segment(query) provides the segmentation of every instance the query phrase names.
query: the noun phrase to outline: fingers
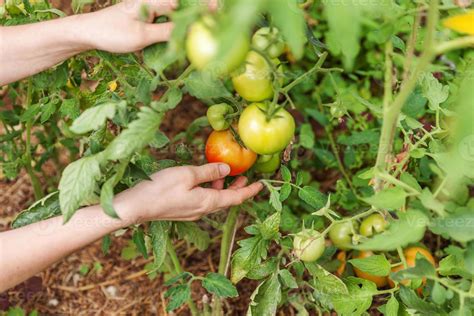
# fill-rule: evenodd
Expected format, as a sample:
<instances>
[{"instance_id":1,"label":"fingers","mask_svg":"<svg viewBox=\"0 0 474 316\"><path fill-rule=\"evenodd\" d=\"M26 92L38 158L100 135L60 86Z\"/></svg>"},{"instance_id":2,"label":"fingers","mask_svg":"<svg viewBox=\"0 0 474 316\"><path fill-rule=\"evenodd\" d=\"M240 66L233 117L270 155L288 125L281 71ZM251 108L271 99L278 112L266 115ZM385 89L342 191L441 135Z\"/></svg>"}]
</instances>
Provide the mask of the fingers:
<instances>
[{"instance_id":1,"label":"fingers","mask_svg":"<svg viewBox=\"0 0 474 316\"><path fill-rule=\"evenodd\" d=\"M232 189L222 190L218 192L217 203L217 209L227 208L233 206L239 205L248 199L252 198L260 192L263 187L263 183L257 182L247 186L236 189Z\"/></svg>"},{"instance_id":2,"label":"fingers","mask_svg":"<svg viewBox=\"0 0 474 316\"><path fill-rule=\"evenodd\" d=\"M203 183L210 182L217 180L222 179L227 176L230 172L230 168L227 164L217 163L205 164L207 165L189 167L192 173L193 177L193 186Z\"/></svg>"},{"instance_id":3,"label":"fingers","mask_svg":"<svg viewBox=\"0 0 474 316\"><path fill-rule=\"evenodd\" d=\"M218 179L220 180L216 180L212 182L212 189L218 190L222 190L224 187L225 179Z\"/></svg>"},{"instance_id":4,"label":"fingers","mask_svg":"<svg viewBox=\"0 0 474 316\"><path fill-rule=\"evenodd\" d=\"M242 176L240 176L230 185L228 189L239 189L245 187L246 183L247 185L248 179L246 177Z\"/></svg>"},{"instance_id":5,"label":"fingers","mask_svg":"<svg viewBox=\"0 0 474 316\"><path fill-rule=\"evenodd\" d=\"M145 28L146 28L147 39L146 39L148 43L146 44L149 45L158 42L163 42L168 41L171 35L173 28L173 23L171 22L165 22L167 23L153 24L146 24Z\"/></svg>"}]
</instances>

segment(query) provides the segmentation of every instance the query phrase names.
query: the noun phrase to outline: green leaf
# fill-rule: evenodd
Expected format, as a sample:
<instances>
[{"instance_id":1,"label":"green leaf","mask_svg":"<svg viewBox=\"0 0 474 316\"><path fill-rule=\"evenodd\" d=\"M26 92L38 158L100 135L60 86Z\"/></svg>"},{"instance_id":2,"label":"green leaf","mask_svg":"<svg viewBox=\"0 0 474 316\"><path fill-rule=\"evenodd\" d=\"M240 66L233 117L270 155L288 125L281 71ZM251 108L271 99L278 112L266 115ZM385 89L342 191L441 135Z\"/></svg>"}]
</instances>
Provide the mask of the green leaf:
<instances>
[{"instance_id":1,"label":"green leaf","mask_svg":"<svg viewBox=\"0 0 474 316\"><path fill-rule=\"evenodd\" d=\"M240 248L237 250L235 252L232 259L232 267L231 280L234 284L238 282L247 275L248 272L260 264L261 260L266 258L267 254L267 247L269 242L265 240L259 235L239 241Z\"/></svg>"},{"instance_id":2,"label":"green leaf","mask_svg":"<svg viewBox=\"0 0 474 316\"><path fill-rule=\"evenodd\" d=\"M257 265L251 269L248 273L246 277L253 280L260 280L267 277L271 274L275 272L276 272L278 265L279 261L277 257L271 257L270 259L262 263Z\"/></svg>"},{"instance_id":3,"label":"green leaf","mask_svg":"<svg viewBox=\"0 0 474 316\"><path fill-rule=\"evenodd\" d=\"M78 118L80 114L80 110L78 102L74 99L66 99L64 100L63 100L59 110L60 114L64 117L68 117L74 120L74 119Z\"/></svg>"},{"instance_id":4,"label":"green leaf","mask_svg":"<svg viewBox=\"0 0 474 316\"><path fill-rule=\"evenodd\" d=\"M324 10L329 26L329 32L326 33L326 37L327 43L332 53L336 55L342 54L343 60L344 68L348 70L352 70L355 59L360 51L361 21L361 11L359 5L354 1L349 1L341 2L337 0L329 0L325 2Z\"/></svg>"},{"instance_id":5,"label":"green leaf","mask_svg":"<svg viewBox=\"0 0 474 316\"><path fill-rule=\"evenodd\" d=\"M443 305L445 302L447 298L447 290L438 282L434 282L433 288L431 292L432 301L438 305Z\"/></svg>"},{"instance_id":6,"label":"green leaf","mask_svg":"<svg viewBox=\"0 0 474 316\"><path fill-rule=\"evenodd\" d=\"M313 285L318 292L319 295L325 296L330 299L334 295L340 294L343 295L347 295L348 291L347 287L343 282L343 281L333 274L327 271L319 265L312 263L305 263L305 267L306 267L313 278Z\"/></svg>"},{"instance_id":7,"label":"green leaf","mask_svg":"<svg viewBox=\"0 0 474 316\"><path fill-rule=\"evenodd\" d=\"M395 297L395 296L392 295L386 304L385 307L384 315L387 316L398 316L399 307L399 303Z\"/></svg>"},{"instance_id":8,"label":"green leaf","mask_svg":"<svg viewBox=\"0 0 474 316\"><path fill-rule=\"evenodd\" d=\"M335 294L332 300L334 307L338 315L345 316L345 315L354 316L362 315L369 309L372 304L372 298L377 292L376 286L373 282L366 280L353 277L348 277L345 281L349 294Z\"/></svg>"},{"instance_id":9,"label":"green leaf","mask_svg":"<svg viewBox=\"0 0 474 316\"><path fill-rule=\"evenodd\" d=\"M142 107L140 112L138 114L138 118L131 123L125 131L124 131L116 138L112 142L106 149L105 154L108 160L120 160L128 157L135 152L140 150L153 140L163 118L163 114L158 113L147 107Z\"/></svg>"},{"instance_id":10,"label":"green leaf","mask_svg":"<svg viewBox=\"0 0 474 316\"><path fill-rule=\"evenodd\" d=\"M265 220L260 226L259 224L260 231L262 238L266 240L270 240L278 238L279 234L279 229L281 218L281 212L275 212L275 213L265 219Z\"/></svg>"},{"instance_id":11,"label":"green leaf","mask_svg":"<svg viewBox=\"0 0 474 316\"><path fill-rule=\"evenodd\" d=\"M282 185L280 189L280 201L283 202L290 196L292 190L292 186L288 183L286 183Z\"/></svg>"},{"instance_id":12,"label":"green leaf","mask_svg":"<svg viewBox=\"0 0 474 316\"><path fill-rule=\"evenodd\" d=\"M82 158L70 164L64 169L59 185L59 197L60 207L66 223L69 220L79 207L82 206L89 201L93 200L95 196L96 180L100 177L101 173L100 168L101 156L94 155Z\"/></svg>"},{"instance_id":13,"label":"green leaf","mask_svg":"<svg viewBox=\"0 0 474 316\"><path fill-rule=\"evenodd\" d=\"M405 247L406 245L420 241L423 237L429 221L426 215L420 211L411 209L407 211L397 213L400 219L396 220L390 221L390 226L385 232L376 235L372 238L365 241L358 245L352 248L363 250L383 251L387 250L389 251L394 250L398 247Z\"/></svg>"},{"instance_id":14,"label":"green leaf","mask_svg":"<svg viewBox=\"0 0 474 316\"><path fill-rule=\"evenodd\" d=\"M282 203L280 199L280 194L275 188L270 186L269 188L270 192L270 198L269 202L272 207L274 207L275 210L280 211L282 210Z\"/></svg>"},{"instance_id":15,"label":"green leaf","mask_svg":"<svg viewBox=\"0 0 474 316\"><path fill-rule=\"evenodd\" d=\"M439 214L444 214L444 204L436 199L429 189L430 188L425 188L420 196L418 197L422 203L424 207L425 207L438 213Z\"/></svg>"},{"instance_id":16,"label":"green leaf","mask_svg":"<svg viewBox=\"0 0 474 316\"><path fill-rule=\"evenodd\" d=\"M210 75L205 75L209 72L203 72L193 71L184 81L186 87L190 95L200 99L208 99L224 97L232 97L231 93L227 90L222 82L218 79Z\"/></svg>"},{"instance_id":17,"label":"green leaf","mask_svg":"<svg viewBox=\"0 0 474 316\"><path fill-rule=\"evenodd\" d=\"M442 315L444 314L440 308L435 305L422 300L417 295L414 291L404 286L401 286L399 294L402 301L408 308L413 309L423 314L432 315Z\"/></svg>"},{"instance_id":18,"label":"green leaf","mask_svg":"<svg viewBox=\"0 0 474 316\"><path fill-rule=\"evenodd\" d=\"M21 114L20 119L21 122L25 122L32 121L39 112L40 112L41 108L41 104L33 104L28 107L26 111Z\"/></svg>"},{"instance_id":19,"label":"green leaf","mask_svg":"<svg viewBox=\"0 0 474 316\"><path fill-rule=\"evenodd\" d=\"M98 129L105 124L107 119L112 119L115 115L118 103L114 101L110 101L88 109L83 112L73 123L70 129L76 134L83 134ZM125 103L125 100L120 102Z\"/></svg>"},{"instance_id":20,"label":"green leaf","mask_svg":"<svg viewBox=\"0 0 474 316\"><path fill-rule=\"evenodd\" d=\"M290 171L286 166L282 165L280 169L283 181L287 182L291 182L292 176Z\"/></svg>"},{"instance_id":21,"label":"green leaf","mask_svg":"<svg viewBox=\"0 0 474 316\"><path fill-rule=\"evenodd\" d=\"M177 88L172 87L167 93L167 97L166 102L159 101L155 101L151 102L150 106L154 109L159 112L166 112L175 108L181 102L183 95L182 91L178 88Z\"/></svg>"},{"instance_id":22,"label":"green leaf","mask_svg":"<svg viewBox=\"0 0 474 316\"><path fill-rule=\"evenodd\" d=\"M120 218L118 214L116 212L113 205L114 191L114 187L116 182L115 180L116 178L117 177L113 176L105 182L101 189L100 196L100 204L106 214L113 218L117 218L116 219Z\"/></svg>"},{"instance_id":23,"label":"green leaf","mask_svg":"<svg viewBox=\"0 0 474 316\"><path fill-rule=\"evenodd\" d=\"M237 297L238 295L237 289L235 287L224 275L216 273L208 273L202 281L202 286L209 292L221 298L233 297Z\"/></svg>"},{"instance_id":24,"label":"green leaf","mask_svg":"<svg viewBox=\"0 0 474 316\"><path fill-rule=\"evenodd\" d=\"M308 204L312 207L319 210L320 209L326 205L327 199L321 192L314 187L310 186L305 186L299 190L298 193L299 198Z\"/></svg>"},{"instance_id":25,"label":"green leaf","mask_svg":"<svg viewBox=\"0 0 474 316\"><path fill-rule=\"evenodd\" d=\"M277 308L279 303L281 299L281 286L277 274L275 274L260 284L252 294L251 299L247 313L248 316L272 316L276 314Z\"/></svg>"},{"instance_id":26,"label":"green leaf","mask_svg":"<svg viewBox=\"0 0 474 316\"><path fill-rule=\"evenodd\" d=\"M364 201L373 206L381 209L396 210L402 208L405 204L405 200L408 195L402 188L398 187L391 187L393 188L388 188L381 191L370 197L364 199Z\"/></svg>"},{"instance_id":27,"label":"green leaf","mask_svg":"<svg viewBox=\"0 0 474 316\"><path fill-rule=\"evenodd\" d=\"M408 185L413 188L420 192L422 191L422 189L415 177L408 173L409 172L405 172L400 176L400 180Z\"/></svg>"},{"instance_id":28,"label":"green leaf","mask_svg":"<svg viewBox=\"0 0 474 316\"><path fill-rule=\"evenodd\" d=\"M344 145L351 146L355 146L359 145L366 144L378 145L379 137L380 139L380 134L378 131L372 130L364 130L366 131L356 132L352 132L351 136L342 135L338 137L337 142Z\"/></svg>"},{"instance_id":29,"label":"green leaf","mask_svg":"<svg viewBox=\"0 0 474 316\"><path fill-rule=\"evenodd\" d=\"M278 274L280 277L283 285L287 287L287 288L294 289L298 288L298 285L295 278L293 276L287 269L283 269L278 272Z\"/></svg>"},{"instance_id":30,"label":"green leaf","mask_svg":"<svg viewBox=\"0 0 474 316\"><path fill-rule=\"evenodd\" d=\"M101 249L104 255L107 255L109 253L110 249L111 241L112 243L110 235L107 235L102 238Z\"/></svg>"},{"instance_id":31,"label":"green leaf","mask_svg":"<svg viewBox=\"0 0 474 316\"><path fill-rule=\"evenodd\" d=\"M168 237L168 234L170 226L170 222L159 221L155 221L150 223L149 230L151 237L151 242L154 258L154 265L156 269L159 269L163 263L166 257Z\"/></svg>"},{"instance_id":32,"label":"green leaf","mask_svg":"<svg viewBox=\"0 0 474 316\"><path fill-rule=\"evenodd\" d=\"M143 231L139 226L134 232L132 238L133 242L134 242L137 249L143 256L146 260L148 257L148 253L147 248L145 242L145 237Z\"/></svg>"},{"instance_id":33,"label":"green leaf","mask_svg":"<svg viewBox=\"0 0 474 316\"><path fill-rule=\"evenodd\" d=\"M199 225L193 222L175 222L174 224L176 228L179 238L184 238L188 242L194 244L198 250L203 251L207 249L211 241L209 234L207 231L200 228Z\"/></svg>"},{"instance_id":34,"label":"green leaf","mask_svg":"<svg viewBox=\"0 0 474 316\"><path fill-rule=\"evenodd\" d=\"M170 298L170 299L167 305L166 310L168 312L172 311L176 309L182 305L188 300L191 298L191 290L188 284L181 284L183 285L179 285L172 287L166 291L165 295L165 298Z\"/></svg>"},{"instance_id":35,"label":"green leaf","mask_svg":"<svg viewBox=\"0 0 474 316\"><path fill-rule=\"evenodd\" d=\"M384 255L374 255L366 258L354 259L348 260L352 265L362 271L373 275L380 276L386 276L390 274L391 269L391 265Z\"/></svg>"},{"instance_id":36,"label":"green leaf","mask_svg":"<svg viewBox=\"0 0 474 316\"><path fill-rule=\"evenodd\" d=\"M415 262L415 267L407 268L391 274L391 279L395 281L400 282L406 279L418 279L427 276L435 276L435 269L430 262L426 260L427 259L418 253Z\"/></svg>"},{"instance_id":37,"label":"green leaf","mask_svg":"<svg viewBox=\"0 0 474 316\"><path fill-rule=\"evenodd\" d=\"M50 194L42 199L36 202L27 209L18 214L11 224L12 228L19 228L28 225L57 216L61 214L58 196L59 198L58 191Z\"/></svg>"},{"instance_id":38,"label":"green leaf","mask_svg":"<svg viewBox=\"0 0 474 316\"><path fill-rule=\"evenodd\" d=\"M315 144L315 136L311 125L309 124L303 124L301 127L300 133L300 137L299 141L302 147L309 149L313 148Z\"/></svg>"},{"instance_id":39,"label":"green leaf","mask_svg":"<svg viewBox=\"0 0 474 316\"><path fill-rule=\"evenodd\" d=\"M169 139L163 132L159 131L157 131L154 138L150 144L150 146L156 149L159 149L164 147L169 144L170 140Z\"/></svg>"},{"instance_id":40,"label":"green leaf","mask_svg":"<svg viewBox=\"0 0 474 316\"><path fill-rule=\"evenodd\" d=\"M466 242L474 240L474 212L467 207L463 208L459 208L453 213L443 218L439 217L433 220L429 227L430 230L436 234L446 236L454 240L461 242Z\"/></svg>"},{"instance_id":41,"label":"green leaf","mask_svg":"<svg viewBox=\"0 0 474 316\"><path fill-rule=\"evenodd\" d=\"M56 110L56 102L52 101L51 101L41 107L41 116L40 120L41 124L43 124L50 119L50 118L54 113Z\"/></svg>"},{"instance_id":42,"label":"green leaf","mask_svg":"<svg viewBox=\"0 0 474 316\"><path fill-rule=\"evenodd\" d=\"M435 78L431 72L425 74L422 81L422 85L423 95L427 98L429 102L429 106L431 110L435 111L438 109L440 104L446 101L449 95L449 86L444 86Z\"/></svg>"},{"instance_id":43,"label":"green leaf","mask_svg":"<svg viewBox=\"0 0 474 316\"><path fill-rule=\"evenodd\" d=\"M298 6L298 1L278 0L267 1L268 8L267 8L275 25L280 31L296 59L299 59L303 57L304 50L304 46L306 42L305 31L305 22L302 10Z\"/></svg>"}]
</instances>

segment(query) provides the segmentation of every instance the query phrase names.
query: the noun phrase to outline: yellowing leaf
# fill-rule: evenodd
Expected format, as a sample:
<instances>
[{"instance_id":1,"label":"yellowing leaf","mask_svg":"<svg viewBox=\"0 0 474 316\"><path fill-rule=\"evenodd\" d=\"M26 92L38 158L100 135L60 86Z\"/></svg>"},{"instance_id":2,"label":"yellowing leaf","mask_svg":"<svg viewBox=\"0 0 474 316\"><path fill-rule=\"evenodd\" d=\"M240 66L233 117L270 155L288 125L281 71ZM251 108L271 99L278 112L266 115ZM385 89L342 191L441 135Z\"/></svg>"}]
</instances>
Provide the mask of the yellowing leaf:
<instances>
[{"instance_id":1,"label":"yellowing leaf","mask_svg":"<svg viewBox=\"0 0 474 316\"><path fill-rule=\"evenodd\" d=\"M444 20L443 24L445 27L458 32L467 34L474 35L474 10L469 11L469 12L451 17L445 20Z\"/></svg>"}]
</instances>

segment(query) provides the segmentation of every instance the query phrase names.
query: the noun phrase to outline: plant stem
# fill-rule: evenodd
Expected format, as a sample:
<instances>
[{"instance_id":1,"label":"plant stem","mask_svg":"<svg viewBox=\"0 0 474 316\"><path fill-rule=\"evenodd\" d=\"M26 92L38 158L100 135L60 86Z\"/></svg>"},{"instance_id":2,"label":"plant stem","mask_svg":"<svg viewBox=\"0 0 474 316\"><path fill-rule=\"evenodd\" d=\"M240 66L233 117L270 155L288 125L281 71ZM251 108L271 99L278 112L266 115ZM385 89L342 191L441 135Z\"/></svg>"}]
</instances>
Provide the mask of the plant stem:
<instances>
[{"instance_id":1,"label":"plant stem","mask_svg":"<svg viewBox=\"0 0 474 316\"><path fill-rule=\"evenodd\" d=\"M422 55L419 60L414 72L410 74L409 78L403 82L400 92L391 105L387 104L384 108L382 128L375 168L376 173L380 173L386 171L387 165L391 155L399 115L403 106L415 87L419 76L425 71L434 57L434 33L439 18L438 5L438 0L434 0L430 2L428 18L427 33L426 31L424 50ZM383 187L382 179L377 175L375 182L375 190L380 191Z\"/></svg>"},{"instance_id":2,"label":"plant stem","mask_svg":"<svg viewBox=\"0 0 474 316\"><path fill-rule=\"evenodd\" d=\"M223 230L223 234L221 242L220 257L218 273L226 276L228 268L232 251L232 249L239 211L239 207L234 206L230 210L227 218L222 230ZM215 295L213 305L213 316L222 315L222 303L220 299Z\"/></svg>"},{"instance_id":3,"label":"plant stem","mask_svg":"<svg viewBox=\"0 0 474 316\"><path fill-rule=\"evenodd\" d=\"M173 264L175 271L177 275L182 273L183 271L173 244L170 238L168 236L167 243L167 251ZM199 312L194 302L191 297L191 299L189 299L187 303L193 316L195 316L199 314Z\"/></svg>"},{"instance_id":4,"label":"plant stem","mask_svg":"<svg viewBox=\"0 0 474 316\"><path fill-rule=\"evenodd\" d=\"M320 57L318 61L315 65L315 66L305 73L300 76L283 88L282 89L282 93L286 93L288 92L297 85L305 79L306 77L319 70L324 62L328 54L327 52L324 52Z\"/></svg>"},{"instance_id":5,"label":"plant stem","mask_svg":"<svg viewBox=\"0 0 474 316\"><path fill-rule=\"evenodd\" d=\"M452 50L463 48L470 46L474 46L474 36L466 36L464 37L459 38L443 43L439 44L435 49L435 53L436 55L440 55Z\"/></svg>"},{"instance_id":6,"label":"plant stem","mask_svg":"<svg viewBox=\"0 0 474 316\"><path fill-rule=\"evenodd\" d=\"M40 181L34 171L32 165L31 144L31 140L32 118L26 124L26 132L25 153L25 157L26 161L24 161L24 165L30 178L34 191L35 199L38 200L44 197ZM32 101L32 83L30 78L28 81L26 101L26 108L30 108Z\"/></svg>"}]
</instances>

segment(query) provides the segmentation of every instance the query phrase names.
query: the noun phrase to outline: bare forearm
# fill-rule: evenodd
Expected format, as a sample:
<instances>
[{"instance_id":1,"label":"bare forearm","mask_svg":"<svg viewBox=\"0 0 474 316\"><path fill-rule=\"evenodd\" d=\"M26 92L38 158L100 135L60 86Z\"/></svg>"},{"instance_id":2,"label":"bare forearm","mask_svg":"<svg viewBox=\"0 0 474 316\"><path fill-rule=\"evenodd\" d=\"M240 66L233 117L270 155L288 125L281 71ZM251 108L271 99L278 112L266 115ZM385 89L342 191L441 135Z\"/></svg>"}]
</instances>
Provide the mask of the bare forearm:
<instances>
[{"instance_id":1,"label":"bare forearm","mask_svg":"<svg viewBox=\"0 0 474 316\"><path fill-rule=\"evenodd\" d=\"M85 39L87 30L85 28L84 17L87 15L79 15L37 23L0 28L0 71L0 86L9 83L19 80L49 68L80 52L91 49Z\"/></svg>"},{"instance_id":2,"label":"bare forearm","mask_svg":"<svg viewBox=\"0 0 474 316\"><path fill-rule=\"evenodd\" d=\"M58 217L6 232L0 234L0 292L5 290L19 283L40 272L69 254L82 248L109 233L133 223L133 219L129 216L124 208L120 206L116 207L118 212L123 216L121 220L113 219L104 214L98 205L81 209L67 224L63 225L63 217Z\"/></svg>"}]
</instances>

